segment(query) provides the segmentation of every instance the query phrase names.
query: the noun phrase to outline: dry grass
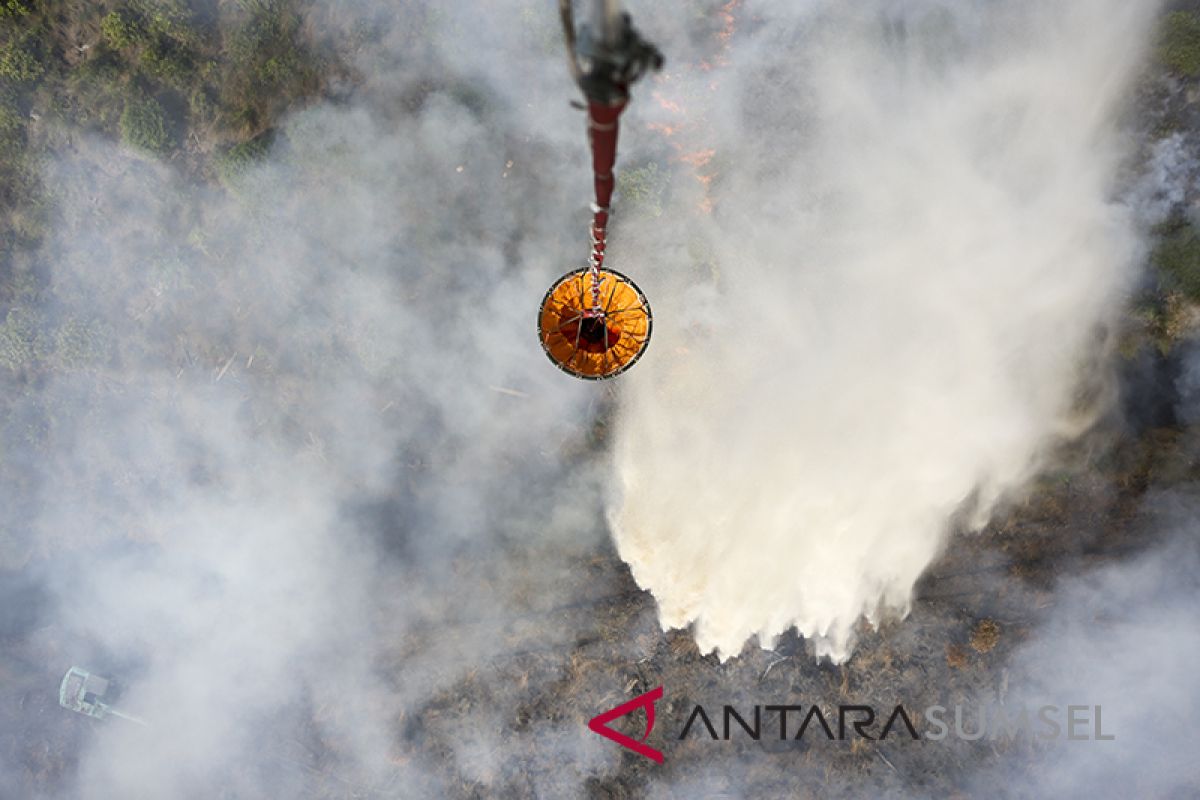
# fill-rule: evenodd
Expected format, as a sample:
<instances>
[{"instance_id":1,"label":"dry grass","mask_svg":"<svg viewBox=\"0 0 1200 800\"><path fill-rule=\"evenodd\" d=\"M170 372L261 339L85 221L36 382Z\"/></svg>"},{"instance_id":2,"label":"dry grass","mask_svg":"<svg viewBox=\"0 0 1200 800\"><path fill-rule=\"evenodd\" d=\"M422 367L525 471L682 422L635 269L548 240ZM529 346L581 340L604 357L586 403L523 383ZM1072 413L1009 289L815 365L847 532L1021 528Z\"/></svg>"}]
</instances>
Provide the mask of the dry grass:
<instances>
[{"instance_id":1,"label":"dry grass","mask_svg":"<svg viewBox=\"0 0 1200 800\"><path fill-rule=\"evenodd\" d=\"M999 624L990 619L983 619L976 625L970 636L970 647L980 654L991 652L998 644L1000 632Z\"/></svg>"},{"instance_id":2,"label":"dry grass","mask_svg":"<svg viewBox=\"0 0 1200 800\"><path fill-rule=\"evenodd\" d=\"M960 645L952 643L945 646L945 654L946 662L948 666L954 669L966 669L969 665L969 657L967 651Z\"/></svg>"}]
</instances>

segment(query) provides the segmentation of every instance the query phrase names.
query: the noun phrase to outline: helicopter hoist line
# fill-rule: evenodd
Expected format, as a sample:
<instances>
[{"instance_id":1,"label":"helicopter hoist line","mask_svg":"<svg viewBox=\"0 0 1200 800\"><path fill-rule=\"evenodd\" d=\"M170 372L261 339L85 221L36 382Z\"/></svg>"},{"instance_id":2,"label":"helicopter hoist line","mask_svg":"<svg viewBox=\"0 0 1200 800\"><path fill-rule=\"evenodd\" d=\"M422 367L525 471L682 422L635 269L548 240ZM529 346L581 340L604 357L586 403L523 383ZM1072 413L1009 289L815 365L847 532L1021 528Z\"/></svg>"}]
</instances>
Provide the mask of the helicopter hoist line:
<instances>
[{"instance_id":1,"label":"helicopter hoist line","mask_svg":"<svg viewBox=\"0 0 1200 800\"><path fill-rule=\"evenodd\" d=\"M655 46L644 40L633 26L629 15L620 11L616 0L596 0L595 20L576 29L571 0L559 0L571 74L585 97L594 182L588 266L569 272L558 279L547 292L539 309L538 328L541 345L553 363L565 372L581 379L602 380L621 374L640 358L650 341L652 316L648 300L633 281L605 264L620 116L629 101L629 86L650 70L662 68L663 56Z\"/></svg>"}]
</instances>

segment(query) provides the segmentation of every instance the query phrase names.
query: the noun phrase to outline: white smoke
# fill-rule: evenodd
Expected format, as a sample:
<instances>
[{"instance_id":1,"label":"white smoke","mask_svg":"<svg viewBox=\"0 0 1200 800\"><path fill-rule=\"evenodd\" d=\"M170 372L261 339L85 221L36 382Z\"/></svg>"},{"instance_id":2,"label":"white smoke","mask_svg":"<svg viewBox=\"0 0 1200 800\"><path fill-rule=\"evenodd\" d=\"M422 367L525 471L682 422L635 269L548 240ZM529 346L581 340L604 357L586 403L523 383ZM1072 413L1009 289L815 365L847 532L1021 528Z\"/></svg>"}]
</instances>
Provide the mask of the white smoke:
<instances>
[{"instance_id":1,"label":"white smoke","mask_svg":"<svg viewBox=\"0 0 1200 800\"><path fill-rule=\"evenodd\" d=\"M415 796L446 796L449 782L487 773L483 752L506 766L517 760L498 725L480 727L422 711L504 648L558 647L576 634L549 612L569 599L571 569L603 543L599 481L587 455L588 386L564 379L537 348L534 311L545 286L566 268L559 239L575 225L582 251L587 208L566 176L585 148L559 51L527 51L518 16L505 13L487 31L523 55L505 58L504 80L491 81L459 54L483 49L444 15L428 22L418 38L428 50L412 53L410 17L383 26L398 38L373 49L395 58L348 105L319 104L284 120L268 155L220 188L187 179L168 166L81 134L47 161L45 179L55 192L54 230L36 256L53 291L29 308L51 343L70 330L90 344L76 361L25 387L6 369L29 424L16 454L30 467L23 495L34 513L3 507L3 553L20 567L27 536L55 594L55 614L37 638L59 676L73 664L120 679L127 689L118 706L149 721L148 728L115 722L50 759L66 773L57 784L31 771L12 775L14 792L80 798L361 796L401 785ZM538 757L603 767L613 755L580 724L538 730ZM543 127L514 117L501 89L536 64L561 118ZM415 758L408 731L463 749L459 758ZM55 707L57 727L80 722ZM590 587L612 592L601 575Z\"/></svg>"},{"instance_id":2,"label":"white smoke","mask_svg":"<svg viewBox=\"0 0 1200 800\"><path fill-rule=\"evenodd\" d=\"M78 664L125 679L125 707L152 724L84 726L55 705L37 724L76 733L69 750L13 743L35 724L33 705L6 736L0 760L17 796L152 797L593 796L595 775L638 781L619 748L587 731L584 720L634 690L624 663L665 649L620 574L607 567L596 513L607 474L584 454L597 388L567 381L536 348L533 310L545 287L585 250L588 178L582 117L572 111L554 14L527 0L485 6L333 0L314 9L311 24L363 33L362 84L348 102L317 105L285 121L263 164L234 182L234 197L115 147L76 135L47 166L58 215L44 252L53 290L36 309L47 330L104 333L91 362L31 386L4 374L18 400L10 427L29 437L4 458L28 467L3 512L5 559L40 558L56 604L36 643L42 673ZM883 602L900 609L965 497L981 512L1035 469L1043 446L1065 429L1079 365L1118 301L1134 246L1125 212L1105 202L1121 148L1109 123L1151 10L1105 2L919 4L884 13L881 3L846 12L829 3L746 5L722 58L699 63L724 21L681 12L673 3L634 8L636 21L669 54L669 73L639 88L624 129L620 170L675 159L658 215L620 195L612 262L644 285L657 311L649 355L615 386L626 396L615 461L625 496L612 508L622 555L659 598L667 626L695 622L702 646L734 653L748 636L798 625L837 657L848 652L854 620ZM690 153L712 147L711 188L695 179ZM658 658L682 684L694 664L687 653ZM31 669L19 681L52 696L52 680ZM58 779L30 770L41 750ZM658 127L684 119L685 129L664 140Z\"/></svg>"},{"instance_id":3,"label":"white smoke","mask_svg":"<svg viewBox=\"0 0 1200 800\"><path fill-rule=\"evenodd\" d=\"M1121 562L1105 563L1067 579L1056 587L1054 608L1035 635L1012 655L1009 704L1013 709L1079 703L1102 706L1104 728L1113 741L1058 742L1039 753L1032 771L1015 770L1008 759L980 768L970 783L979 793L1002 797L1052 796L1057 793L1102 798L1136 796L1166 798L1195 796L1200 781L1200 771L1189 744L1192 721L1200 711L1200 685L1195 676L1195 662L1200 650L1200 635L1193 621L1200 610L1200 539L1197 535L1197 497L1189 489L1150 492L1138 518L1126 523L1126 539L1144 538L1155 545ZM1195 438L1185 450L1195 452Z\"/></svg>"},{"instance_id":4,"label":"white smoke","mask_svg":"<svg viewBox=\"0 0 1200 800\"><path fill-rule=\"evenodd\" d=\"M664 628L693 626L701 650L733 655L754 635L764 645L793 625L836 661L849 656L859 618L907 610L914 583L942 546L958 511L975 527L1039 468L1050 445L1086 424L1078 392L1098 375L1095 363L1131 280L1137 246L1131 213L1110 200L1124 146L1113 121L1141 56L1154 5L1075 0L1062 3L971 3L856 4L853 10L774 3L754 8L760 24L734 41L726 68L692 78L690 114L711 109L713 124L693 135L722 167L711 185L712 215L680 203L652 226L629 225L615 238L617 259L689 244L687 255L645 259L644 285L656 312L656 339L644 363L625 381L616 462L620 484L610 512L618 546L639 584L655 593Z\"/></svg>"}]
</instances>

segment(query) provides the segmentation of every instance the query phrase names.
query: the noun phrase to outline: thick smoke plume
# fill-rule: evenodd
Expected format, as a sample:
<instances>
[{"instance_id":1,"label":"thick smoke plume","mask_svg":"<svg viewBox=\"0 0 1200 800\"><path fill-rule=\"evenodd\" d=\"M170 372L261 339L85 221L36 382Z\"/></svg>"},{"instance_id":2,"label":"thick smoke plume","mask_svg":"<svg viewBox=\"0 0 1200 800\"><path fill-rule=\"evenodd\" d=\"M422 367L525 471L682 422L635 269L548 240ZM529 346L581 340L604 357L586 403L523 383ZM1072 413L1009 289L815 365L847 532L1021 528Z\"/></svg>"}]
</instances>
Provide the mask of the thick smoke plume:
<instances>
[{"instance_id":1,"label":"thick smoke plume","mask_svg":"<svg viewBox=\"0 0 1200 800\"><path fill-rule=\"evenodd\" d=\"M975 527L1034 473L1055 441L1078 431L1106 397L1097 363L1135 266L1136 240L1131 214L1110 200L1123 149L1114 121L1135 70L1154 4L1086 2L856 4L853 10L778 3L756 9L761 27L738 37L719 76L677 77L679 93L711 115L693 144L714 150L715 173L697 212L676 215L635 237L638 253L661 249L668 229L682 251L645 280L659 322L652 355L626 382L616 460L621 485L610 512L620 550L640 585L654 592L665 628L693 625L701 649L735 655L751 636L766 644L792 625L837 661L851 652L857 620L908 609L913 584L942 546L957 514ZM631 253L629 238L617 237L619 256Z\"/></svg>"},{"instance_id":2,"label":"thick smoke plume","mask_svg":"<svg viewBox=\"0 0 1200 800\"><path fill-rule=\"evenodd\" d=\"M568 166L584 163L585 144L549 13L538 28L507 8L479 31L477 14L414 8L393 17L347 4L315 11L314 24L357 26L370 39L361 59L365 81L351 102L319 104L285 120L265 157L217 187L186 179L168 165L80 135L48 162L44 179L56 196L52 237L26 260L45 272L46 301L25 310L41 341L77 343L75 359L45 380L21 387L8 459L27 464L18 504L4 506L3 564L35 572L53 592L40 620L44 696L72 663L119 679L126 687L120 707L150 722L147 728L116 722L52 760L77 767L77 780L58 783L59 797L277 797L447 794L440 782L457 759L414 762L404 743L418 737L462 748L460 774L495 780L494 765L520 763L497 739L513 712L456 730L422 721L420 710L504 649L555 648L575 635L546 614L571 599L568 567L603 542L600 477L587 458L588 392L546 364L533 328L537 299L564 265L571 241L584 248L586 172L573 193ZM611 755L581 726L539 726L538 757L586 765L591 751ZM514 112L516 88L553 106L526 118ZM484 50L505 66L498 80L475 64ZM590 591L608 592L605 576L593 576Z\"/></svg>"},{"instance_id":3,"label":"thick smoke plume","mask_svg":"<svg viewBox=\"0 0 1200 800\"><path fill-rule=\"evenodd\" d=\"M1200 785L1200 770L1188 747L1191 722L1200 711L1200 686L1193 667L1200 652L1200 634L1192 622L1200 608L1200 537L1197 530L1197 498L1193 492L1149 492L1145 505L1130 527L1152 530L1156 546L1121 562L1104 564L1063 581L1055 590L1055 607L1036 635L1011 656L1007 682L1013 689L1005 701L1012 710L1075 702L1103 705L1103 721L1114 740L1084 744L1064 740L1038 754L1038 768L1031 773L1013 769L1007 760L980 769L971 782L974 792L1007 797L1032 797L1063 793L1101 798L1135 795L1160 798L1193 797ZM1195 438L1186 448L1195 453Z\"/></svg>"}]
</instances>

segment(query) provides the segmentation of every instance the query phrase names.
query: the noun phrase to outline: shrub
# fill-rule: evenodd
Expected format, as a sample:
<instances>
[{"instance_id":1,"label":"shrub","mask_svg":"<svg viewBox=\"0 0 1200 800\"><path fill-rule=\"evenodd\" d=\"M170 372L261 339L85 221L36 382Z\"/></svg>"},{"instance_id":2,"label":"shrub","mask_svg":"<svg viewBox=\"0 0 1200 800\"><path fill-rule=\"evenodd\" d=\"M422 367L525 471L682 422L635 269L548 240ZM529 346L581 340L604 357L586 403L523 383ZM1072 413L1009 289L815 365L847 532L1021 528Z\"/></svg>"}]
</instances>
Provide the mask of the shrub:
<instances>
[{"instance_id":1,"label":"shrub","mask_svg":"<svg viewBox=\"0 0 1200 800\"><path fill-rule=\"evenodd\" d=\"M1200 236L1195 227L1189 224L1182 224L1164 233L1151 258L1152 262L1159 270L1170 287L1181 292L1192 302L1200 302Z\"/></svg>"},{"instance_id":2,"label":"shrub","mask_svg":"<svg viewBox=\"0 0 1200 800\"><path fill-rule=\"evenodd\" d=\"M192 89L188 96L188 108L193 122L208 122L215 116L217 108L213 95L205 85Z\"/></svg>"},{"instance_id":3,"label":"shrub","mask_svg":"<svg viewBox=\"0 0 1200 800\"><path fill-rule=\"evenodd\" d=\"M21 114L14 108L0 100L0 160L11 163L15 162L21 157L24 146L25 121Z\"/></svg>"},{"instance_id":4,"label":"shrub","mask_svg":"<svg viewBox=\"0 0 1200 800\"><path fill-rule=\"evenodd\" d=\"M125 12L113 11L104 17L101 23L101 32L109 46L116 50L123 50L143 44L147 37L147 32L140 19Z\"/></svg>"},{"instance_id":5,"label":"shrub","mask_svg":"<svg viewBox=\"0 0 1200 800\"><path fill-rule=\"evenodd\" d=\"M979 622L971 633L969 643L976 652L983 653L989 652L995 648L1000 638L1000 629L998 624L989 618Z\"/></svg>"},{"instance_id":6,"label":"shrub","mask_svg":"<svg viewBox=\"0 0 1200 800\"><path fill-rule=\"evenodd\" d=\"M1200 15L1193 12L1180 11L1169 14L1164 21L1158 49L1159 59L1172 71L1187 77L1194 77L1200 74Z\"/></svg>"},{"instance_id":7,"label":"shrub","mask_svg":"<svg viewBox=\"0 0 1200 800\"><path fill-rule=\"evenodd\" d=\"M30 46L32 42L30 35L16 36L10 43L0 48L0 77L19 82L34 81L41 77L45 70L44 66L33 52Z\"/></svg>"},{"instance_id":8,"label":"shrub","mask_svg":"<svg viewBox=\"0 0 1200 800\"><path fill-rule=\"evenodd\" d=\"M21 16L29 13L32 5L31 0L0 0L0 18Z\"/></svg>"},{"instance_id":9,"label":"shrub","mask_svg":"<svg viewBox=\"0 0 1200 800\"><path fill-rule=\"evenodd\" d=\"M160 104L152 98L143 97L127 101L119 121L121 139L129 146L154 154L161 154L170 149L172 142L167 127L165 114Z\"/></svg>"},{"instance_id":10,"label":"shrub","mask_svg":"<svg viewBox=\"0 0 1200 800\"><path fill-rule=\"evenodd\" d=\"M235 145L217 159L217 172L221 181L227 185L233 182L252 165L264 156L269 147L269 136L261 136L254 139Z\"/></svg>"},{"instance_id":11,"label":"shrub","mask_svg":"<svg viewBox=\"0 0 1200 800\"><path fill-rule=\"evenodd\" d=\"M178 89L185 89L194 74L193 63L188 54L169 39L159 38L152 41L141 53L140 61L147 74L163 83Z\"/></svg>"},{"instance_id":12,"label":"shrub","mask_svg":"<svg viewBox=\"0 0 1200 800\"><path fill-rule=\"evenodd\" d=\"M61 369L78 369L99 364L109 355L110 347L107 328L95 322L86 323L76 319L68 319L53 335L53 362Z\"/></svg>"},{"instance_id":13,"label":"shrub","mask_svg":"<svg viewBox=\"0 0 1200 800\"><path fill-rule=\"evenodd\" d=\"M303 17L290 8L291 4L269 0L242 0L248 16L226 35L223 48L225 79L222 84L222 104L228 109L251 110L252 114L247 116L236 110L231 121L244 130L254 131L261 123L249 117L273 117L297 98L309 96L319 90L319 61L304 44Z\"/></svg>"},{"instance_id":14,"label":"shrub","mask_svg":"<svg viewBox=\"0 0 1200 800\"><path fill-rule=\"evenodd\" d=\"M126 72L123 65L113 52L105 52L82 63L67 75L62 94L63 100L69 103L72 121L80 125L116 132L121 113L130 90L126 80Z\"/></svg>"},{"instance_id":15,"label":"shrub","mask_svg":"<svg viewBox=\"0 0 1200 800\"><path fill-rule=\"evenodd\" d=\"M21 309L11 309L0 326L0 365L11 370L18 370L32 365L38 355L40 347L37 327L33 318L28 312Z\"/></svg>"},{"instance_id":16,"label":"shrub","mask_svg":"<svg viewBox=\"0 0 1200 800\"><path fill-rule=\"evenodd\" d=\"M190 46L198 43L199 38L190 25L192 18L192 12L185 0L134 0L133 6L145 21L150 33L167 37Z\"/></svg>"}]
</instances>

